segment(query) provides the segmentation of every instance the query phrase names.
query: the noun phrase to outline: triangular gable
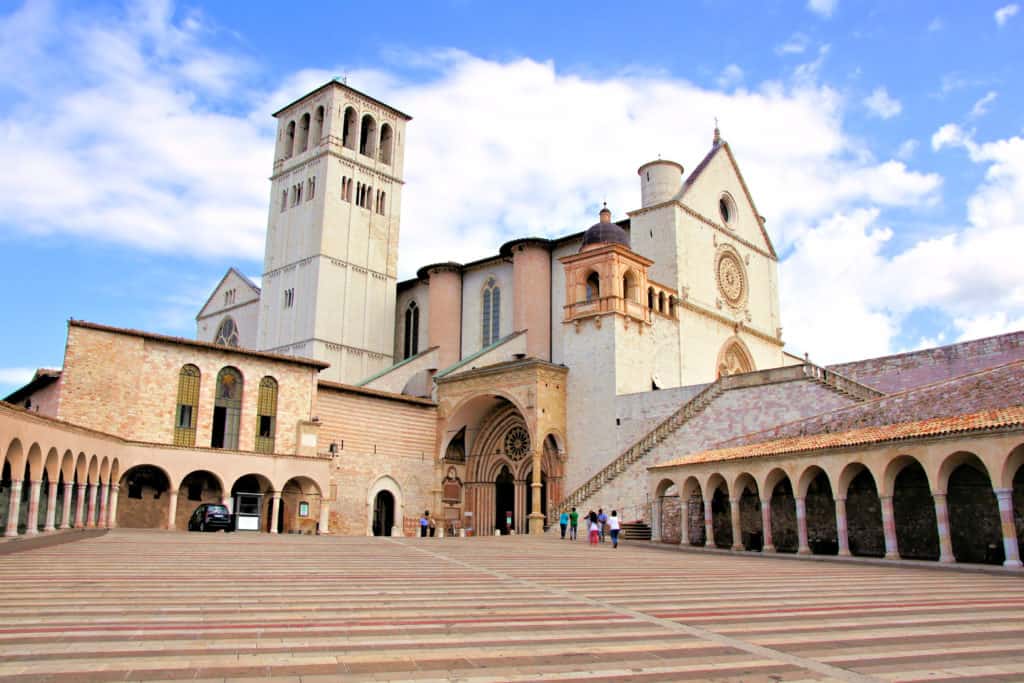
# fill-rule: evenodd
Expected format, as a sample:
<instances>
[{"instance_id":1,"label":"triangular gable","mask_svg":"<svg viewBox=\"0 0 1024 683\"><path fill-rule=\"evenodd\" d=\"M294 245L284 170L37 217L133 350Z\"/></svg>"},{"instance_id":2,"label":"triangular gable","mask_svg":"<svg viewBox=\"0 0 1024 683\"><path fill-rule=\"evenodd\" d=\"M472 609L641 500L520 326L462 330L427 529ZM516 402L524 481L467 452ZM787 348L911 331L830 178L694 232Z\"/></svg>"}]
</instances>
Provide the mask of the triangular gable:
<instances>
[{"instance_id":1,"label":"triangular gable","mask_svg":"<svg viewBox=\"0 0 1024 683\"><path fill-rule=\"evenodd\" d=\"M739 191L730 192L741 215L746 215L747 220L757 228L753 234L739 235L756 244L758 233L763 241L763 246L773 258L778 258L768 233L741 171L728 143L721 141L713 145L713 147L686 179L679 195L680 200L707 220L717 225L721 224L718 208L719 191L728 187L709 188L706 194L698 196L702 186L708 186L700 180L707 175L708 168L713 168L721 151L735 179L735 183Z\"/></svg>"},{"instance_id":2,"label":"triangular gable","mask_svg":"<svg viewBox=\"0 0 1024 683\"><path fill-rule=\"evenodd\" d=\"M221 280L213 290L196 317L197 320L217 312L226 308L222 302L223 293L234 287L238 292L235 303L227 307L235 306L259 299L261 289L255 283L235 268L230 267Z\"/></svg>"}]
</instances>

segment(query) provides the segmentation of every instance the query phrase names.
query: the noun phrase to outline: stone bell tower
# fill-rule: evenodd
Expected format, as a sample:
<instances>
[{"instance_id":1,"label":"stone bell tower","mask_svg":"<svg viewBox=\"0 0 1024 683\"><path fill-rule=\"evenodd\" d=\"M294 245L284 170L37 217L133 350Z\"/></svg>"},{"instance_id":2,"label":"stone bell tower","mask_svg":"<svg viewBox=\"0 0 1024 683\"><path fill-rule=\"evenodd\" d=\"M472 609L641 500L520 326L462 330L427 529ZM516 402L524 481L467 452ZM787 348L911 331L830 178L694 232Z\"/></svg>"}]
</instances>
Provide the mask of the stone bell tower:
<instances>
[{"instance_id":1,"label":"stone bell tower","mask_svg":"<svg viewBox=\"0 0 1024 683\"><path fill-rule=\"evenodd\" d=\"M409 116L334 79L276 112L278 127L273 169L260 308L258 344L260 350L315 358L332 364L320 377L352 384L393 363L396 283L405 133Z\"/></svg>"}]
</instances>

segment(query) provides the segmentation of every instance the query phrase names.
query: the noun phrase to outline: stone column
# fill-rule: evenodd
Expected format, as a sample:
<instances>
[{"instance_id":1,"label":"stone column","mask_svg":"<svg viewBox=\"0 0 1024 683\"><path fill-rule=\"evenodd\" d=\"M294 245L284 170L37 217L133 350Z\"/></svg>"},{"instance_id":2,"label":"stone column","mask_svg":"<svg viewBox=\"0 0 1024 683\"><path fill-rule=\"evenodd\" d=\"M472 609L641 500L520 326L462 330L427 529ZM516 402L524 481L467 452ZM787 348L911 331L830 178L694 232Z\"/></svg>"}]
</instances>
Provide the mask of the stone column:
<instances>
[{"instance_id":1,"label":"stone column","mask_svg":"<svg viewBox=\"0 0 1024 683\"><path fill-rule=\"evenodd\" d=\"M744 551L745 547L742 540L742 532L740 514L740 501L734 497L730 499L730 513L733 541L731 549L735 551Z\"/></svg>"},{"instance_id":2,"label":"stone column","mask_svg":"<svg viewBox=\"0 0 1024 683\"><path fill-rule=\"evenodd\" d=\"M280 492L275 491L272 492L271 505L271 523L270 534L278 534L277 526L278 527L280 500L281 502Z\"/></svg>"},{"instance_id":3,"label":"stone column","mask_svg":"<svg viewBox=\"0 0 1024 683\"><path fill-rule=\"evenodd\" d=\"M841 556L850 556L847 515L846 512L846 497L835 498L836 513L837 533L839 549L838 554Z\"/></svg>"},{"instance_id":4,"label":"stone column","mask_svg":"<svg viewBox=\"0 0 1024 683\"><path fill-rule=\"evenodd\" d=\"M542 535L544 532L544 515L542 511L542 454L540 450L533 452L533 470L531 486L532 506L532 510L529 521L529 531L531 535Z\"/></svg>"},{"instance_id":5,"label":"stone column","mask_svg":"<svg viewBox=\"0 0 1024 683\"><path fill-rule=\"evenodd\" d=\"M98 492L98 484L94 483L88 485L88 501L87 514L85 526L87 528L94 528L96 525L96 512Z\"/></svg>"},{"instance_id":6,"label":"stone column","mask_svg":"<svg viewBox=\"0 0 1024 683\"><path fill-rule=\"evenodd\" d=\"M798 554L811 554L811 549L809 549L805 499L802 497L795 497L796 514L798 537Z\"/></svg>"},{"instance_id":7,"label":"stone column","mask_svg":"<svg viewBox=\"0 0 1024 683\"><path fill-rule=\"evenodd\" d=\"M947 498L945 494L937 493L933 493L938 535L940 548L940 553L939 562L946 563L950 563L955 562L955 557L952 550L948 513Z\"/></svg>"},{"instance_id":8,"label":"stone column","mask_svg":"<svg viewBox=\"0 0 1024 683\"><path fill-rule=\"evenodd\" d=\"M1000 515L1005 557L1004 566L1018 568L1022 566L1019 549L1015 523L1012 496L1012 488L995 489Z\"/></svg>"},{"instance_id":9,"label":"stone column","mask_svg":"<svg viewBox=\"0 0 1024 683\"><path fill-rule=\"evenodd\" d=\"M104 528L108 528L108 514L109 506L110 484L108 483L100 487L100 506L98 526Z\"/></svg>"},{"instance_id":10,"label":"stone column","mask_svg":"<svg viewBox=\"0 0 1024 683\"><path fill-rule=\"evenodd\" d=\"M168 505L168 515L166 525L167 530L176 530L176 515L178 499L178 490L174 489L170 489L167 493L169 498Z\"/></svg>"},{"instance_id":11,"label":"stone column","mask_svg":"<svg viewBox=\"0 0 1024 683\"><path fill-rule=\"evenodd\" d=\"M761 552L775 552L775 545L774 547L771 525L772 518L771 511L771 502L770 499L767 501L763 501L761 506L763 533L764 544Z\"/></svg>"},{"instance_id":12,"label":"stone column","mask_svg":"<svg viewBox=\"0 0 1024 683\"><path fill-rule=\"evenodd\" d=\"M20 507L22 491L22 480L11 480L7 522L4 535L9 537L18 535L18 524L20 516Z\"/></svg>"},{"instance_id":13,"label":"stone column","mask_svg":"<svg viewBox=\"0 0 1024 683\"><path fill-rule=\"evenodd\" d=\"M85 525L85 513L84 515L87 484L81 483L76 485L77 491L77 497L75 509L74 524L72 525L76 528L83 528Z\"/></svg>"},{"instance_id":14,"label":"stone column","mask_svg":"<svg viewBox=\"0 0 1024 683\"><path fill-rule=\"evenodd\" d=\"M881 496L880 500L882 511L883 528L885 540L885 559L899 559L898 547L896 534L893 501L892 496Z\"/></svg>"},{"instance_id":15,"label":"stone column","mask_svg":"<svg viewBox=\"0 0 1024 683\"><path fill-rule=\"evenodd\" d=\"M47 500L47 509L44 527L44 532L50 532L55 530L56 515L56 505L58 489L58 484L53 481L48 481Z\"/></svg>"},{"instance_id":16,"label":"stone column","mask_svg":"<svg viewBox=\"0 0 1024 683\"><path fill-rule=\"evenodd\" d=\"M651 538L652 542L661 542L661 534L662 498L657 495L651 505ZM681 508L680 516L681 520L681 526L685 528L686 516L686 511ZM686 536L685 529L681 536L682 537Z\"/></svg>"},{"instance_id":17,"label":"stone column","mask_svg":"<svg viewBox=\"0 0 1024 683\"><path fill-rule=\"evenodd\" d=\"M26 535L38 535L38 516L41 488L41 480L30 480L29 485L29 501L27 513L26 530Z\"/></svg>"},{"instance_id":18,"label":"stone column","mask_svg":"<svg viewBox=\"0 0 1024 683\"><path fill-rule=\"evenodd\" d=\"M330 533L329 528L329 503L325 500L321 500L320 507L320 520L318 533L321 535L325 535Z\"/></svg>"},{"instance_id":19,"label":"stone column","mask_svg":"<svg viewBox=\"0 0 1024 683\"><path fill-rule=\"evenodd\" d=\"M111 484L110 499L107 522L108 528L117 528L117 506L119 491L119 484Z\"/></svg>"},{"instance_id":20,"label":"stone column","mask_svg":"<svg viewBox=\"0 0 1024 683\"><path fill-rule=\"evenodd\" d=\"M705 548L715 548L713 520L712 505L711 499L705 498L704 503L704 518L706 537Z\"/></svg>"},{"instance_id":21,"label":"stone column","mask_svg":"<svg viewBox=\"0 0 1024 683\"><path fill-rule=\"evenodd\" d=\"M70 482L63 483L63 502L60 529L66 529L70 528L71 510L71 504L74 484Z\"/></svg>"}]
</instances>

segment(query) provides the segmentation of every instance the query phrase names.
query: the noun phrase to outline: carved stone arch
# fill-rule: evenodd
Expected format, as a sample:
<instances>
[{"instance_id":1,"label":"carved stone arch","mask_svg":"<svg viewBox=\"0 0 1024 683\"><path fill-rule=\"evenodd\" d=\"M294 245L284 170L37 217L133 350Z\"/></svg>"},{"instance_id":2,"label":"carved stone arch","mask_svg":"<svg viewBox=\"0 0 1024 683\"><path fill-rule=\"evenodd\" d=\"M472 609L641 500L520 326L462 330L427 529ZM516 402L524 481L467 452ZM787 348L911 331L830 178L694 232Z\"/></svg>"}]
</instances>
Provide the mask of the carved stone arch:
<instances>
[{"instance_id":1,"label":"carved stone arch","mask_svg":"<svg viewBox=\"0 0 1024 683\"><path fill-rule=\"evenodd\" d=\"M736 335L726 340L720 349L716 363L716 377L746 373L757 370L752 355L746 344Z\"/></svg>"},{"instance_id":2,"label":"carved stone arch","mask_svg":"<svg viewBox=\"0 0 1024 683\"><path fill-rule=\"evenodd\" d=\"M400 535L402 527L400 523L404 516L404 508L405 502L403 497L402 488L398 481L390 475L385 474L377 477L369 487L367 493L367 520L366 535L373 536L373 526L374 504L377 495L383 491L390 493L394 501L394 527L398 529Z\"/></svg>"}]
</instances>

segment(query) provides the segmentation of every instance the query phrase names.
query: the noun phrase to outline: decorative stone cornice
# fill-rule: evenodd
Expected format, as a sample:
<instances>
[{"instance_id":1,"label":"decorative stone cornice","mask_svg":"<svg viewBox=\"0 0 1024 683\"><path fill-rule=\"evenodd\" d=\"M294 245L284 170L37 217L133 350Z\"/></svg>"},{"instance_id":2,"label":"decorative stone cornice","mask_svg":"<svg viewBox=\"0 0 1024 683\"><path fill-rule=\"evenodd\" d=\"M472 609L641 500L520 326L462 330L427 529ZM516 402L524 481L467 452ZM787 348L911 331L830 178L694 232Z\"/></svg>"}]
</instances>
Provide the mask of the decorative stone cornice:
<instances>
[{"instance_id":1,"label":"decorative stone cornice","mask_svg":"<svg viewBox=\"0 0 1024 683\"><path fill-rule=\"evenodd\" d=\"M759 339L780 347L785 346L781 338L768 334L749 325L745 322L732 319L726 316L707 309L687 299L678 302L678 305L685 309L706 317L731 328L738 332L745 332Z\"/></svg>"}]
</instances>

